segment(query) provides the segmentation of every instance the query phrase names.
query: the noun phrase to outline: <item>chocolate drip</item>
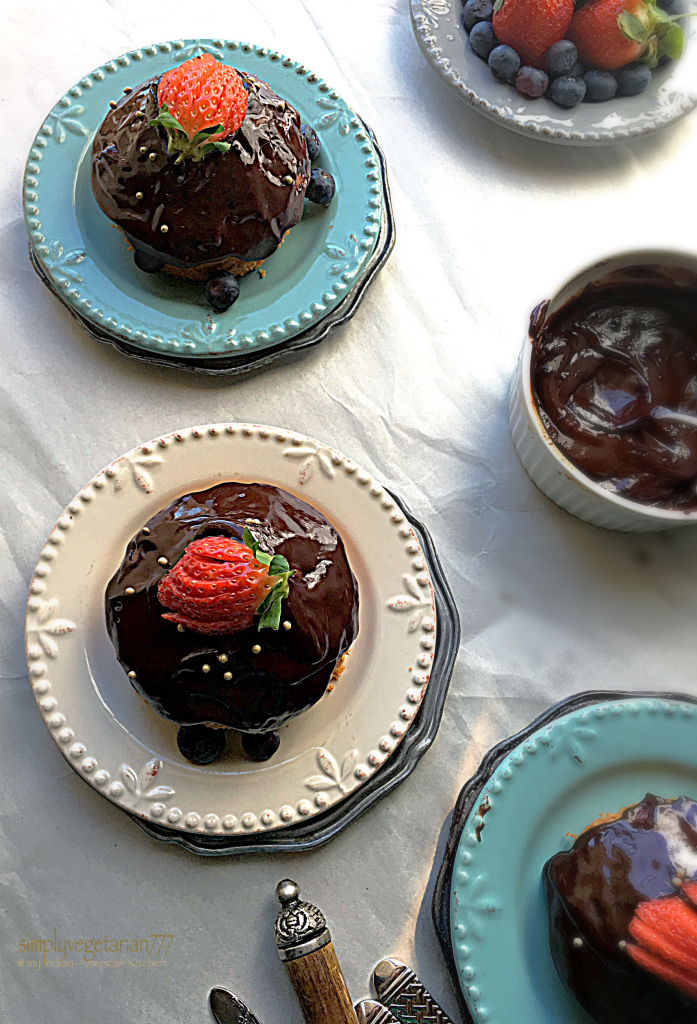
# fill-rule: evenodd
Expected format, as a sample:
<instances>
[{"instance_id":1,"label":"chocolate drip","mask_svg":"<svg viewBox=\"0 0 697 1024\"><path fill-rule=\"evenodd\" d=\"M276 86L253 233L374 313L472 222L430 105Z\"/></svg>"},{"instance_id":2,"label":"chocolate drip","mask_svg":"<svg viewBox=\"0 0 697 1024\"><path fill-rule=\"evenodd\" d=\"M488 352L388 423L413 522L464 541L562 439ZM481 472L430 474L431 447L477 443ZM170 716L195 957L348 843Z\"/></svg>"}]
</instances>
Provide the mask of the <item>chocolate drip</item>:
<instances>
[{"instance_id":1,"label":"chocolate drip","mask_svg":"<svg viewBox=\"0 0 697 1024\"><path fill-rule=\"evenodd\" d=\"M136 672L132 683L161 715L179 724L215 723L249 733L269 732L310 707L323 696L338 660L348 649L358 632L358 589L339 535L320 512L281 489L263 484L227 483L180 498L154 516L129 544L122 564L106 589L106 622L120 662L127 672ZM266 552L284 555L296 573L290 580L290 593L283 603L282 620L290 622L290 629L250 629L214 637L179 629L161 616L166 610L157 599L157 584L184 552L190 542L203 536L224 535L240 539L246 523Z\"/></svg>"},{"instance_id":2,"label":"chocolate drip","mask_svg":"<svg viewBox=\"0 0 697 1024\"><path fill-rule=\"evenodd\" d=\"M679 289L657 279L649 285L626 280L616 284L606 283L586 289L531 332L534 341L532 375L533 391L540 418L552 441L574 465L612 492L647 505L683 511L697 511L697 427L664 415L666 411L697 416L697 285Z\"/></svg>"},{"instance_id":3,"label":"chocolate drip","mask_svg":"<svg viewBox=\"0 0 697 1024\"><path fill-rule=\"evenodd\" d=\"M302 218L304 197L311 169L298 112L255 76L239 71L250 96L246 118L237 133L226 141L232 143L228 153L214 152L197 163L188 158L177 164L175 156L167 155L164 131L147 123L158 114L157 89L159 78L150 79L128 94L108 113L94 139L92 150L92 189L102 211L124 231L131 242L147 254L162 256L167 264L185 269L234 257L249 262L264 259L275 251L287 231Z\"/></svg>"}]
</instances>

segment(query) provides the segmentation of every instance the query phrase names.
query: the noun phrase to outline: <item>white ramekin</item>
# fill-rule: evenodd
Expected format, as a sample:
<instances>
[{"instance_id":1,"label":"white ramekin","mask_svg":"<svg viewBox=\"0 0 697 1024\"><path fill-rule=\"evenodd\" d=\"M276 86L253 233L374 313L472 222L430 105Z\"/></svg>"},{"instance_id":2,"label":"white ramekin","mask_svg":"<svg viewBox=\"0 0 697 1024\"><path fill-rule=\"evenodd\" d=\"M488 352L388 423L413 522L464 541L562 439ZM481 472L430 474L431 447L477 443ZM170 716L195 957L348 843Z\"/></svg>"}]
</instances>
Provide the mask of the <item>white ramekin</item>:
<instances>
[{"instance_id":1,"label":"white ramekin","mask_svg":"<svg viewBox=\"0 0 697 1024\"><path fill-rule=\"evenodd\" d=\"M630 532L658 531L697 523L697 512L681 512L646 506L619 496L602 487L569 462L549 437L538 415L532 390L531 377L532 340L529 335L525 340L511 390L509 408L509 420L512 439L521 462L535 484L555 503L580 519L604 528ZM584 270L566 283L555 293L545 315L546 319L589 284L630 267L661 267L671 272L670 277L679 284L696 286L697 278L697 255L666 250L635 250L605 259Z\"/></svg>"}]
</instances>

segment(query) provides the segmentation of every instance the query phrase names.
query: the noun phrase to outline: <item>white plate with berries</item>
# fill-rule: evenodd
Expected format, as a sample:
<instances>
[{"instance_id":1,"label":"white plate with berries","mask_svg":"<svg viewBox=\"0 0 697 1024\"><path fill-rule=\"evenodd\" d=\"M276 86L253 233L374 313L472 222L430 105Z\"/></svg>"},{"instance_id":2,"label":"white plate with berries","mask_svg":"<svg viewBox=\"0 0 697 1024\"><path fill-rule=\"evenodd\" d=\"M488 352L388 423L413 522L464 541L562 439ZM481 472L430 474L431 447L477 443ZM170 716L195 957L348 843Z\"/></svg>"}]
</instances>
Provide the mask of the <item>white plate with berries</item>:
<instances>
[{"instance_id":1,"label":"white plate with berries","mask_svg":"<svg viewBox=\"0 0 697 1024\"><path fill-rule=\"evenodd\" d=\"M625 142L651 134L690 113L697 105L697 22L682 0L558 0L424 0L411 0L412 21L419 45L434 69L474 108L492 120L521 134L563 145L594 146Z\"/></svg>"},{"instance_id":2,"label":"white plate with berries","mask_svg":"<svg viewBox=\"0 0 697 1024\"><path fill-rule=\"evenodd\" d=\"M395 498L353 461L312 438L276 428L240 423L184 429L137 446L97 474L72 500L48 537L32 577L26 615L26 648L29 676L38 707L58 748L74 770L108 800L142 821L193 837L230 838L257 835L303 823L347 799L378 773L407 736L428 688L439 631L434 584L417 534ZM249 623L229 622L225 615L239 616L244 587L235 577L243 563L262 586ZM269 698L274 729L264 732L270 720L260 706ZM336 609L347 608L338 630ZM311 699L296 700L305 685ZM171 588L184 594L181 608Z\"/></svg>"}]
</instances>

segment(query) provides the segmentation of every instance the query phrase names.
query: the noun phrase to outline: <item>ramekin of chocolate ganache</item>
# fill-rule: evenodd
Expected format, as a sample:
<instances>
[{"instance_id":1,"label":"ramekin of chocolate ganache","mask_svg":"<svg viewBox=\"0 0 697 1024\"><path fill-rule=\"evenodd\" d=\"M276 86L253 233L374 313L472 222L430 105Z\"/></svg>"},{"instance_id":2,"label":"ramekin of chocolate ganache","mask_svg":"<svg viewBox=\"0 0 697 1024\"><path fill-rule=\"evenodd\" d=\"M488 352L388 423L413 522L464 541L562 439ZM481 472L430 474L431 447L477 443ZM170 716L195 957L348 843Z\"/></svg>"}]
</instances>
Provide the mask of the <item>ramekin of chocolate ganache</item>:
<instances>
[{"instance_id":1,"label":"ramekin of chocolate ganache","mask_svg":"<svg viewBox=\"0 0 697 1024\"><path fill-rule=\"evenodd\" d=\"M287 492L267 484L227 482L200 492L184 495L156 514L130 541L121 565L107 587L105 598L107 627L119 661L136 689L160 715L180 725L178 740L181 752L195 763L209 763L222 753L228 729L239 731L246 754L255 760L267 760L279 746L278 727L311 707L322 697L358 632L358 587L338 532L320 512ZM203 538L232 538L238 545L248 542L261 560L286 559L290 573L276 628L264 628L260 618L230 632L218 632L219 626L198 625L172 612L173 602L163 603L166 586L162 582ZM202 573L202 595L211 593L208 582L221 567L208 558L211 571ZM206 620L217 595L201 599Z\"/></svg>"},{"instance_id":2,"label":"ramekin of chocolate ganache","mask_svg":"<svg viewBox=\"0 0 697 1024\"><path fill-rule=\"evenodd\" d=\"M205 54L145 82L126 94L107 114L94 139L91 160L91 186L98 205L122 232L133 248L136 267L147 273L165 272L206 282L206 298L218 312L228 308L240 295L236 278L248 273L276 251L287 231L302 219L304 198L327 207L335 194L334 177L320 168L312 169L311 160L319 156L320 144L315 131L302 123L298 112L255 75L232 68Z\"/></svg>"},{"instance_id":3,"label":"ramekin of chocolate ganache","mask_svg":"<svg viewBox=\"0 0 697 1024\"><path fill-rule=\"evenodd\" d=\"M667 801L649 794L640 803L608 816L582 833L570 851L556 854L545 866L544 877L549 910L550 946L557 973L596 1024L695 1024L697 1013L697 802L684 797Z\"/></svg>"},{"instance_id":4,"label":"ramekin of chocolate ganache","mask_svg":"<svg viewBox=\"0 0 697 1024\"><path fill-rule=\"evenodd\" d=\"M532 391L542 425L558 450L591 480L615 495L650 507L686 513L697 512L697 279L677 269L672 277L667 267L626 267L590 283L549 316L543 307L533 319L531 332L533 346L531 372Z\"/></svg>"}]
</instances>

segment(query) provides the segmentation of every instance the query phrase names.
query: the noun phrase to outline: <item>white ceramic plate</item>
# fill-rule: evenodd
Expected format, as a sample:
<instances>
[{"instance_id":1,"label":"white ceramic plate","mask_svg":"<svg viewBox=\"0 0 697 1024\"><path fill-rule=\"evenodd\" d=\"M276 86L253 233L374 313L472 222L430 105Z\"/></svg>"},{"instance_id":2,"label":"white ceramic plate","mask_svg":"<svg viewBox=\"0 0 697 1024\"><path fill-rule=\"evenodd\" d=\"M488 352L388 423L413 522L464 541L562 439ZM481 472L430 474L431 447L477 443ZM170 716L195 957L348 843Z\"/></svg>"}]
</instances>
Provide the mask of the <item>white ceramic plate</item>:
<instances>
[{"instance_id":1,"label":"white ceramic plate","mask_svg":"<svg viewBox=\"0 0 697 1024\"><path fill-rule=\"evenodd\" d=\"M525 100L511 85L496 82L486 63L473 54L461 20L463 7L461 0L410 0L413 26L419 45L433 68L467 103L490 119L521 134L557 144L587 146L626 142L652 133L684 116L697 106L697 19L686 19L682 23L686 38L685 52L680 60L654 72L652 85L643 93L634 97L621 97L609 102L596 104L584 103L566 112L547 99Z\"/></svg>"},{"instance_id":2,"label":"white ceramic plate","mask_svg":"<svg viewBox=\"0 0 697 1024\"><path fill-rule=\"evenodd\" d=\"M185 832L226 835L263 832L303 821L346 798L373 775L399 745L418 709L429 681L436 636L436 615L432 583L417 537L389 493L351 460L312 439L272 427L226 424L187 429L158 438L130 451L97 475L71 502L50 535L34 572L27 606L26 645L29 674L38 705L58 748L74 769L109 800L139 816ZM360 589L360 629L334 690L308 711L281 728L281 746L274 758L260 766L232 753L207 768L192 765L180 756L176 742L177 726L161 718L133 689L118 661L107 632L104 611L104 590L121 562L128 542L145 522L178 496L228 480L275 484L297 495L326 515L340 533Z\"/></svg>"}]
</instances>

